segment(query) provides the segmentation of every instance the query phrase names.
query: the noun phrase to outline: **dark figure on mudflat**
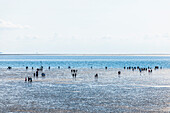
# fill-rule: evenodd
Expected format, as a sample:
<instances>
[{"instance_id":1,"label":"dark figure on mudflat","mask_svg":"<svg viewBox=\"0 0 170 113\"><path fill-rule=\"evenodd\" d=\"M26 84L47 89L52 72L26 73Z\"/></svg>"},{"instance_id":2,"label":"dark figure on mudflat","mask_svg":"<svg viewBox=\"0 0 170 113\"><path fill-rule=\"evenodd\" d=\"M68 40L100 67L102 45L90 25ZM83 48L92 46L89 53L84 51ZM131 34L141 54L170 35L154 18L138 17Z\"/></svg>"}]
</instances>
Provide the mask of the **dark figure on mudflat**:
<instances>
[{"instance_id":1,"label":"dark figure on mudflat","mask_svg":"<svg viewBox=\"0 0 170 113\"><path fill-rule=\"evenodd\" d=\"M71 69L71 72L72 76L76 78L77 72L79 70Z\"/></svg>"},{"instance_id":2,"label":"dark figure on mudflat","mask_svg":"<svg viewBox=\"0 0 170 113\"><path fill-rule=\"evenodd\" d=\"M118 71L118 75L122 74L121 73L121 71Z\"/></svg>"},{"instance_id":3,"label":"dark figure on mudflat","mask_svg":"<svg viewBox=\"0 0 170 113\"><path fill-rule=\"evenodd\" d=\"M98 78L98 74L96 72L95 77L96 78Z\"/></svg>"},{"instance_id":4,"label":"dark figure on mudflat","mask_svg":"<svg viewBox=\"0 0 170 113\"><path fill-rule=\"evenodd\" d=\"M28 82L32 82L32 78L30 77L28 77Z\"/></svg>"},{"instance_id":5,"label":"dark figure on mudflat","mask_svg":"<svg viewBox=\"0 0 170 113\"><path fill-rule=\"evenodd\" d=\"M160 68L159 67L159 66L155 66L155 70Z\"/></svg>"},{"instance_id":6,"label":"dark figure on mudflat","mask_svg":"<svg viewBox=\"0 0 170 113\"><path fill-rule=\"evenodd\" d=\"M10 70L13 68L9 66L7 69Z\"/></svg>"},{"instance_id":7,"label":"dark figure on mudflat","mask_svg":"<svg viewBox=\"0 0 170 113\"><path fill-rule=\"evenodd\" d=\"M45 77L45 73L40 74L43 76L41 77Z\"/></svg>"},{"instance_id":8,"label":"dark figure on mudflat","mask_svg":"<svg viewBox=\"0 0 170 113\"><path fill-rule=\"evenodd\" d=\"M38 77L38 69L36 72L36 77Z\"/></svg>"}]
</instances>

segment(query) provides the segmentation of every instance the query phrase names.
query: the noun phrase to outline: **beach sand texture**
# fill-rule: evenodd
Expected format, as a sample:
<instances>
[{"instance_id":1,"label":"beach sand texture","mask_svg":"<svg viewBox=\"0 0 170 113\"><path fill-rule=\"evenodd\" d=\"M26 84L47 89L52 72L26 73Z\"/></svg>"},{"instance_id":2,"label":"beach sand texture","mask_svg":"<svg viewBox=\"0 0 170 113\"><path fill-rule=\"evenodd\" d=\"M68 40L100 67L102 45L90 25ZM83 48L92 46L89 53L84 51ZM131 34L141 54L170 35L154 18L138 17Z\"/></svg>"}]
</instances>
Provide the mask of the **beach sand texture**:
<instances>
[{"instance_id":1,"label":"beach sand texture","mask_svg":"<svg viewBox=\"0 0 170 113\"><path fill-rule=\"evenodd\" d=\"M146 71L140 72L136 70L135 71L122 69L110 68L106 70L101 68L102 69L90 69L84 68L78 69L77 77L75 78L72 77L70 69L62 69L52 68L49 70L44 68L43 72L47 75L44 77L41 76L42 71L39 71L39 78L33 76L34 70L22 68L15 68L8 70L5 68L0 68L0 113L13 112L30 112L34 113L51 112L169 112L170 110L170 69L165 69L153 70L152 74ZM33 79L32 83L27 82L23 81L29 76ZM98 72L98 78L93 77ZM120 75L117 74L118 71L122 71Z\"/></svg>"}]
</instances>

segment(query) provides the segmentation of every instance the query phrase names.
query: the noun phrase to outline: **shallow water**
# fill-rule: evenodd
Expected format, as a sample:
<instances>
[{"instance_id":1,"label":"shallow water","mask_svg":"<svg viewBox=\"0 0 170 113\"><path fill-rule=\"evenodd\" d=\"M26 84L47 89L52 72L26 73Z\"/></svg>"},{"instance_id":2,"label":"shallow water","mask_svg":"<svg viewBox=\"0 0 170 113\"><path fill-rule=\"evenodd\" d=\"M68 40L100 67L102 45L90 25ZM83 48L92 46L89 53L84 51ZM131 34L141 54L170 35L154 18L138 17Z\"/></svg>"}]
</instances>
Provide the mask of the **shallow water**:
<instances>
[{"instance_id":1,"label":"shallow water","mask_svg":"<svg viewBox=\"0 0 170 113\"><path fill-rule=\"evenodd\" d=\"M39 76L38 78L32 76L35 70L30 70L32 69L25 70L25 68L14 68L11 70L6 70L5 68L1 68L0 71L0 112L4 113L9 112L147 112L151 111L160 112L169 112L170 110L170 69L165 69L155 70L151 73L145 72L140 73L140 72L136 70L134 71L115 68L109 68L108 70L102 69L92 69L84 68L78 69L78 74L76 78L72 78L71 74L70 69L62 69L52 68L51 70L43 69L47 76L43 77ZM25 82L24 79L28 76L34 77L32 83ZM97 72L99 75L98 79L94 78L94 76ZM121 75L116 74L118 70L121 70Z\"/></svg>"},{"instance_id":2,"label":"shallow water","mask_svg":"<svg viewBox=\"0 0 170 113\"><path fill-rule=\"evenodd\" d=\"M35 56L27 55L18 55L20 56L14 55L0 55L0 67L5 67L5 68L9 66L22 68L23 67L27 66L32 67L39 67L42 65L45 67L51 66L52 67L56 67L60 66L62 68L66 68L69 66L76 68L90 68L91 66L95 68L103 68L106 66L112 68L122 68L125 66L132 66L149 67L147 66L154 68L155 65L165 68L170 68L170 56L45 56L33 55Z\"/></svg>"}]
</instances>

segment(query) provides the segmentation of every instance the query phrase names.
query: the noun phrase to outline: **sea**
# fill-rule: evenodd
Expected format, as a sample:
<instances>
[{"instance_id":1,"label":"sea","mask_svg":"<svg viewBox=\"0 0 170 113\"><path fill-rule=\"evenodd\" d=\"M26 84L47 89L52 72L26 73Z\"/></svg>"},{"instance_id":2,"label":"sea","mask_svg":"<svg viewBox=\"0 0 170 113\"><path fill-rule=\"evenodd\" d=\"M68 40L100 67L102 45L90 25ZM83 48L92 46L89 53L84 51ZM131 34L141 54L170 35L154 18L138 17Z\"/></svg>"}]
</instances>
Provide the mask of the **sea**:
<instances>
[{"instance_id":1,"label":"sea","mask_svg":"<svg viewBox=\"0 0 170 113\"><path fill-rule=\"evenodd\" d=\"M9 66L13 67L17 67L19 68L27 66L30 67L41 67L39 66L48 67L56 67L60 66L62 68L68 68L68 66L75 68L92 68L90 67L97 68L102 68L106 67L111 68L121 68L129 66L149 67L159 66L160 67L166 68L170 68L170 56L127 56L58 56L52 55L54 56L46 55L0 55L0 66L1 68L5 68Z\"/></svg>"},{"instance_id":2,"label":"sea","mask_svg":"<svg viewBox=\"0 0 170 113\"><path fill-rule=\"evenodd\" d=\"M45 55L0 55L0 113L103 113L126 112L130 113L143 112L170 112L170 75L169 77L170 69L170 56L67 56ZM132 67L148 67L152 68L152 72L145 70L140 72L137 68L135 70L124 68L129 66ZM37 68L44 66L43 70L38 72L38 76L34 76L37 70ZM72 76L71 69L77 69L76 77ZM32 78L32 83L27 80L28 77ZM163 67L158 69L154 69L155 66ZM12 69L7 69L8 65L12 67ZM41 76L43 72L46 76ZM28 65L28 69L24 68ZM98 73L98 77L94 76ZM68 66L72 67L69 70ZM119 70L121 73L117 74ZM109 67L106 70L105 67Z\"/></svg>"}]
</instances>

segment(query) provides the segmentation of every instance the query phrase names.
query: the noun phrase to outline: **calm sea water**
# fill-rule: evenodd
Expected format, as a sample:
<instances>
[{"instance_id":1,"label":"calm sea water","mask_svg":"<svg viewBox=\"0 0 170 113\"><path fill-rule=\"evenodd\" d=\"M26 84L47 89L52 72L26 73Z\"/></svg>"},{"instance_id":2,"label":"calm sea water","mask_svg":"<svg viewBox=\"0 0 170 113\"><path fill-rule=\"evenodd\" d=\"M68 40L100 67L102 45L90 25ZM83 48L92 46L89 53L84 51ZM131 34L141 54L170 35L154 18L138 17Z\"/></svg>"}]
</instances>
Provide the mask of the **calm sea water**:
<instances>
[{"instance_id":1,"label":"calm sea water","mask_svg":"<svg viewBox=\"0 0 170 113\"><path fill-rule=\"evenodd\" d=\"M51 66L52 67L56 67L60 66L62 68L66 68L69 66L76 68L90 68L91 66L95 68L102 68L106 66L112 68L122 68L125 66L134 66L147 67L145 66L153 67L157 65L157 66L161 66L164 68L170 68L170 56L31 56L21 55L23 56L17 55L1 55L0 58L0 67L6 67L10 66L15 67L23 67L27 66L32 67L40 67L41 65L45 67Z\"/></svg>"}]
</instances>

